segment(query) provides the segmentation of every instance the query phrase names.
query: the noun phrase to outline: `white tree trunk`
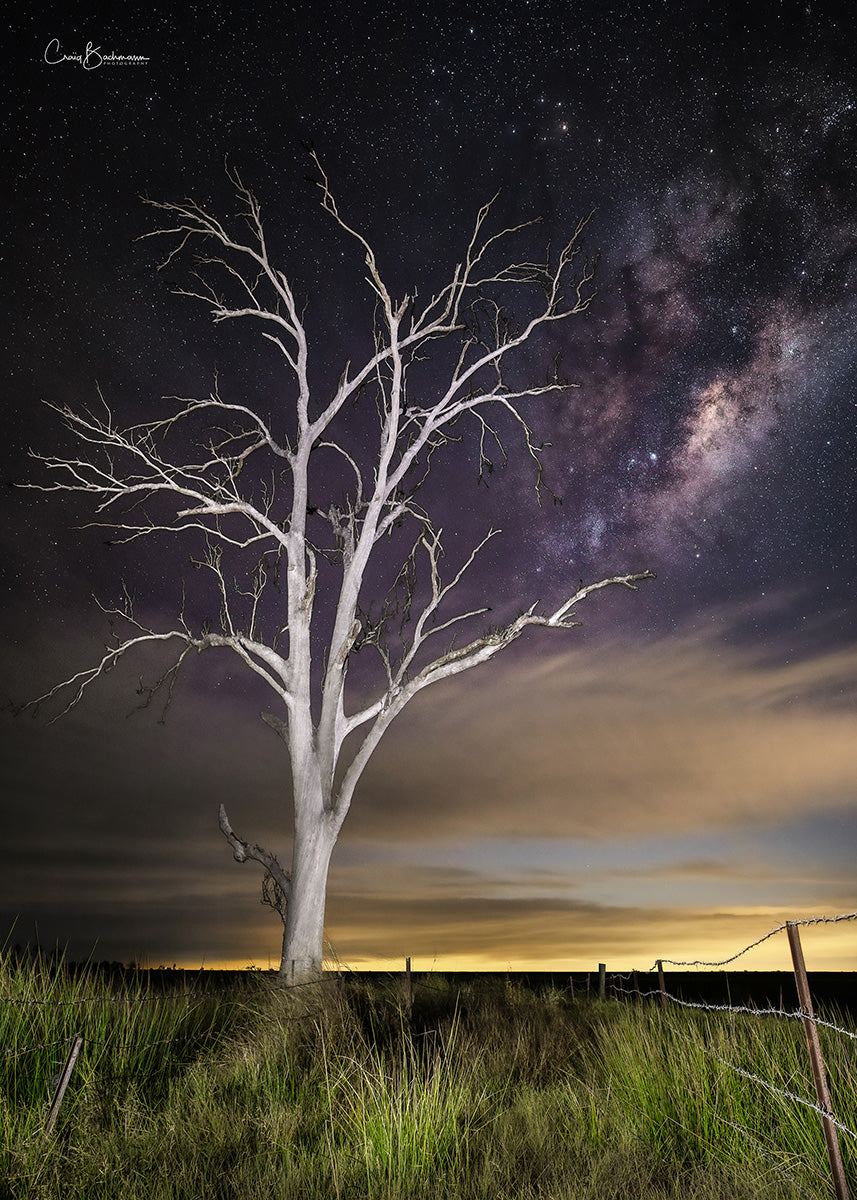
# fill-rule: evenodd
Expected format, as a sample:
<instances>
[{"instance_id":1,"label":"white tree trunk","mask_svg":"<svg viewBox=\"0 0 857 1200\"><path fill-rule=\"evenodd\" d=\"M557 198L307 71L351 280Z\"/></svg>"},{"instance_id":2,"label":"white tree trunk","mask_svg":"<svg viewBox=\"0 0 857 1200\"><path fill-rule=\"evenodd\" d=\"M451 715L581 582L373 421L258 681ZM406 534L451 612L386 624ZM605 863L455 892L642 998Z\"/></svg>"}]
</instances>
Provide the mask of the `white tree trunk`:
<instances>
[{"instance_id":1,"label":"white tree trunk","mask_svg":"<svg viewBox=\"0 0 857 1200\"><path fill-rule=\"evenodd\" d=\"M290 986L318 979L322 976L323 943L326 891L330 860L339 828L326 815L320 819L296 819L291 878L291 886L284 931L282 957L279 972L280 978Z\"/></svg>"}]
</instances>

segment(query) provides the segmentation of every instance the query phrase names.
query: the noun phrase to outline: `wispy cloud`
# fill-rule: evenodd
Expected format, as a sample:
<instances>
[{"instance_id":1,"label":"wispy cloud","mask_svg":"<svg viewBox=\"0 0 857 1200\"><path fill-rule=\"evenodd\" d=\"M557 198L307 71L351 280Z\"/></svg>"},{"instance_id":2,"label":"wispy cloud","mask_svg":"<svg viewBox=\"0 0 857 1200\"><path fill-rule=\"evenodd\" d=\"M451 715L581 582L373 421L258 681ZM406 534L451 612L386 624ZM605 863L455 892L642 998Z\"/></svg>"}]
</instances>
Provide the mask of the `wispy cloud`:
<instances>
[{"instance_id":1,"label":"wispy cloud","mask_svg":"<svg viewBox=\"0 0 857 1200\"><path fill-rule=\"evenodd\" d=\"M584 968L589 960L644 965L647 957L712 957L750 940L779 919L857 907L850 866L857 797L857 739L853 734L857 647L822 648L798 657L769 641L764 655L741 647L742 610L701 613L696 626L646 641L601 641L581 632L568 649L508 660L424 693L387 736L360 787L334 858L328 909L329 937L345 962L379 962L410 954L456 966ZM128 679L113 675L88 703L55 727L24 719L2 765L17 799L15 835L21 850L7 866L4 913L38 921L44 937L76 938L76 950L116 958L148 955L155 961L264 962L279 955L280 923L259 901L259 871L234 864L215 824L221 800L241 834L288 854L289 808L283 749L256 717L251 697L211 686L211 676L195 664L163 729L148 716L127 722ZM841 930L836 936L840 964L853 948Z\"/></svg>"},{"instance_id":2,"label":"wispy cloud","mask_svg":"<svg viewBox=\"0 0 857 1200\"><path fill-rule=\"evenodd\" d=\"M715 632L705 627L639 644L588 644L534 660L502 664L435 689L418 700L376 756L349 821L349 837L389 840L459 836L582 837L609 838L618 833L663 834L757 824L834 805L857 804L857 745L851 696L857 667L857 646L823 651L810 657L766 659L727 644L721 624Z\"/></svg>"}]
</instances>

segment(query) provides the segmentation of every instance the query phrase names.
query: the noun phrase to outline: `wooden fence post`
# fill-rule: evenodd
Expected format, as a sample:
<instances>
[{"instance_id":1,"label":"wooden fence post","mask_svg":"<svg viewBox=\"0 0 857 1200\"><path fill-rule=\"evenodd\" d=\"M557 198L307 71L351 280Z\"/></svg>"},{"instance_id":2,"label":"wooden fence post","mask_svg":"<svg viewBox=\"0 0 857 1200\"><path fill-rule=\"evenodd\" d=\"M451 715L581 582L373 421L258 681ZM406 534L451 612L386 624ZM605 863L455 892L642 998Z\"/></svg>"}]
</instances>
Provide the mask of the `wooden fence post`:
<instances>
[{"instance_id":1,"label":"wooden fence post","mask_svg":"<svg viewBox=\"0 0 857 1200\"><path fill-rule=\"evenodd\" d=\"M606 964L602 963L599 963L599 996L602 1001L606 998Z\"/></svg>"},{"instance_id":2,"label":"wooden fence post","mask_svg":"<svg viewBox=\"0 0 857 1200\"><path fill-rule=\"evenodd\" d=\"M58 1078L46 1125L46 1132L51 1133L54 1128L66 1090L72 1074L83 1040L82 1035L76 1035L64 1067Z\"/></svg>"},{"instance_id":3,"label":"wooden fence post","mask_svg":"<svg viewBox=\"0 0 857 1200\"><path fill-rule=\"evenodd\" d=\"M407 956L405 961L406 967L405 971L406 977L406 1007L409 1020L412 1018L413 1002L412 976L411 971L411 957Z\"/></svg>"},{"instance_id":4,"label":"wooden fence post","mask_svg":"<svg viewBox=\"0 0 857 1200\"><path fill-rule=\"evenodd\" d=\"M573 975L569 974L570 993L570 997L573 1001L574 997L574 982Z\"/></svg>"},{"instance_id":5,"label":"wooden fence post","mask_svg":"<svg viewBox=\"0 0 857 1200\"><path fill-rule=\"evenodd\" d=\"M803 1021L819 1107L827 1114L832 1115L832 1111L824 1063L816 1025L797 923L787 922L787 930L793 963L800 1009L804 1016ZM829 1116L822 1116L824 1135L837 1200L850 1200L845 1176L837 1130Z\"/></svg>"},{"instance_id":6,"label":"wooden fence post","mask_svg":"<svg viewBox=\"0 0 857 1200\"><path fill-rule=\"evenodd\" d=\"M640 996L638 978L637 971L633 969L632 974L634 997L635 1002L640 1000Z\"/></svg>"},{"instance_id":7,"label":"wooden fence post","mask_svg":"<svg viewBox=\"0 0 857 1200\"><path fill-rule=\"evenodd\" d=\"M666 993L665 979L662 964L662 960L658 959L657 961L658 983L661 995L661 1002L662 1006L666 1007L668 1003Z\"/></svg>"}]
</instances>

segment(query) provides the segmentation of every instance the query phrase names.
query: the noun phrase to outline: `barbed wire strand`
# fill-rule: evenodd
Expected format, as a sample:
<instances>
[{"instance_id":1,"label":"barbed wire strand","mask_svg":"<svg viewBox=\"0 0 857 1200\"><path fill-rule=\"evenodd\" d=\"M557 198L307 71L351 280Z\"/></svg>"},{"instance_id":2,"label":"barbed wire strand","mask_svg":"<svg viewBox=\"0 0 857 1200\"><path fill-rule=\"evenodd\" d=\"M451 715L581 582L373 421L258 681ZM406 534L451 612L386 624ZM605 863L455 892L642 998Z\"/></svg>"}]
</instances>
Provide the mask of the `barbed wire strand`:
<instances>
[{"instance_id":1,"label":"barbed wire strand","mask_svg":"<svg viewBox=\"0 0 857 1200\"><path fill-rule=\"evenodd\" d=\"M51 998L19 998L7 996L0 996L0 1005L4 1004L24 1006L29 1005L52 1005L58 1007L67 1007L92 1003L139 1003L164 1000L198 1000L212 997L204 987L195 986L191 989L183 991L163 992L149 992L137 995L93 995L67 1000L55 1000ZM289 990L294 991L300 988L324 985L336 980L338 976L331 971L328 976L320 980L310 980L289 985ZM251 977L239 972L241 980Z\"/></svg>"},{"instance_id":2,"label":"barbed wire strand","mask_svg":"<svg viewBox=\"0 0 857 1200\"><path fill-rule=\"evenodd\" d=\"M824 1118L828 1118L839 1128L848 1133L853 1137L857 1137L849 1128L837 1120L834 1116L817 1105L783 1089L779 1088L758 1076L735 1066L702 1044L703 1053L710 1055L725 1067L748 1079L759 1083L775 1093L812 1109ZM768 1150L743 1128L714 1112L715 1117L731 1126L750 1140L765 1157L770 1159L777 1170L792 1182L805 1195L809 1195L798 1182L781 1169ZM682 1039L693 1045L692 1039L686 1035L677 1031ZM818 1200L815 1196L809 1200Z\"/></svg>"},{"instance_id":3,"label":"barbed wire strand","mask_svg":"<svg viewBox=\"0 0 857 1200\"><path fill-rule=\"evenodd\" d=\"M857 912L830 917L823 916L812 918L807 918L786 922L773 929L735 954L723 960L715 961L706 961L702 960L684 961L665 959L656 960L647 973L653 973L657 970L659 961L663 965L669 965L681 967L702 966L712 967L723 966L734 961L752 949L784 930L790 925L803 926L857 920Z\"/></svg>"},{"instance_id":4,"label":"barbed wire strand","mask_svg":"<svg viewBox=\"0 0 857 1200\"><path fill-rule=\"evenodd\" d=\"M618 988L616 990L630 996L643 998L653 996L661 996L684 1008L692 1008L714 1012L726 1012L760 1016L774 1015L793 1019L810 1020L813 1024L828 1028L853 1040L857 1040L857 1032L846 1029L815 1015L811 1015L800 1010L786 1010L775 1008L762 1008L745 1006L719 1005L687 1001L673 995L667 991L658 989L636 992L630 989Z\"/></svg>"},{"instance_id":5,"label":"barbed wire strand","mask_svg":"<svg viewBox=\"0 0 857 1200\"><path fill-rule=\"evenodd\" d=\"M734 1129L753 1145L757 1152L770 1162L775 1170L798 1189L809 1200L818 1200L817 1194L808 1192L801 1184L780 1165L771 1151L755 1138L742 1126L721 1116L715 1112L714 1117Z\"/></svg>"},{"instance_id":6,"label":"barbed wire strand","mask_svg":"<svg viewBox=\"0 0 857 1200\"><path fill-rule=\"evenodd\" d=\"M817 1104L784 1089L780 1088L757 1075L735 1066L712 1051L708 1052L723 1065L737 1074L761 1085L776 1094L793 1101L815 1111L823 1118L828 1120L841 1130L857 1141L857 1133L840 1121L830 1112L822 1108Z\"/></svg>"},{"instance_id":7,"label":"barbed wire strand","mask_svg":"<svg viewBox=\"0 0 857 1200\"><path fill-rule=\"evenodd\" d=\"M146 1042L142 1043L134 1042L124 1044L110 1037L106 1039L99 1039L84 1036L82 1040L84 1044L103 1046L112 1046L118 1050L145 1050L159 1045L163 1045L175 1042L176 1034L166 1038L156 1040L152 1042Z\"/></svg>"},{"instance_id":8,"label":"barbed wire strand","mask_svg":"<svg viewBox=\"0 0 857 1200\"><path fill-rule=\"evenodd\" d=\"M63 1038L51 1042L39 1044L12 1049L3 1050L2 1053L7 1060L13 1058L19 1057L39 1050L69 1043L69 1038Z\"/></svg>"},{"instance_id":9,"label":"barbed wire strand","mask_svg":"<svg viewBox=\"0 0 857 1200\"><path fill-rule=\"evenodd\" d=\"M70 1000L56 1000L49 998L28 998L0 997L0 1004L24 1006L31 1005L52 1005L56 1007L68 1007L90 1003L138 1003L151 1000L198 999L205 996L205 992L192 993L177 992L173 993L149 994L137 996L120 996L100 995L83 997Z\"/></svg>"}]
</instances>

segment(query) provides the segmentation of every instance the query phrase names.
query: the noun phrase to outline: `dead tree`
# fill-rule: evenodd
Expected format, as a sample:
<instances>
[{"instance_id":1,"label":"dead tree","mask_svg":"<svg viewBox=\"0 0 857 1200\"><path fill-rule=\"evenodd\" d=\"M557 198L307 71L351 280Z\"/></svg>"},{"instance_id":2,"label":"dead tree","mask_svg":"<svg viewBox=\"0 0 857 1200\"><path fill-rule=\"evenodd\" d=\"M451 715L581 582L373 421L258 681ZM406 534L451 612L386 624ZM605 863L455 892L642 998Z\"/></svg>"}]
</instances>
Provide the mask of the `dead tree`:
<instances>
[{"instance_id":1,"label":"dead tree","mask_svg":"<svg viewBox=\"0 0 857 1200\"><path fill-rule=\"evenodd\" d=\"M366 765L387 729L414 696L428 686L487 662L534 626L566 630L578 624L571 615L585 596L613 584L631 588L653 574L646 570L571 588L551 607L529 601L512 620L463 638L460 627L484 620L487 605L456 612L449 600L495 529L443 575L441 531L418 499L419 488L458 430L470 423L481 472L491 469L490 453L504 455L508 428L517 429L522 451L532 457L538 490L541 451L525 415L525 406L571 387L555 373L540 385L513 385L508 366L536 332L584 313L591 303L594 266L581 252L582 219L557 256L495 266L500 242L533 222L485 234L492 202L480 209L465 254L446 285L421 307L415 294L395 301L384 284L371 244L341 216L321 164L312 152L322 207L365 257L366 279L375 301L373 350L359 367L347 362L336 387L323 393L311 378L306 324L287 275L270 259L257 199L234 172L228 172L241 207L233 230L194 202L147 202L163 217L163 226L145 235L173 241L162 268L191 243L199 248L192 288L179 292L209 305L213 321L246 321L278 349L291 397L270 414L223 396L218 382L205 398L172 397L169 416L118 429L109 408L79 412L66 405L53 406L81 444L78 458L35 455L54 476L41 490L89 493L114 543L176 533L196 541L194 564L209 573L219 596L220 628L194 627L182 604L175 627L157 631L138 621L128 592L108 613L126 624L97 663L58 685L35 703L64 697L64 713L78 703L90 685L135 647L158 641L175 645L169 668L147 693L164 689L169 699L186 655L211 649L228 651L265 682L274 697L273 710L260 715L282 740L288 755L294 822L289 870L272 853L237 837L222 806L219 825L239 862L253 858L265 868L265 898L283 917L282 975L289 983L312 979L321 972L326 885L331 854ZM374 694L345 685L353 656L367 645L377 654L382 673ZM393 557L393 587L375 610L365 584L369 564ZM421 359L437 363L442 346L452 347L441 382L407 388ZM507 294L530 307L517 327L509 321L502 303ZM335 572L335 585L322 603L315 593L320 568ZM362 448L349 443L357 407L365 424ZM228 560L239 564L243 586L232 582ZM375 439L370 462L365 452L365 430ZM318 654L319 628L324 628L324 654Z\"/></svg>"}]
</instances>

